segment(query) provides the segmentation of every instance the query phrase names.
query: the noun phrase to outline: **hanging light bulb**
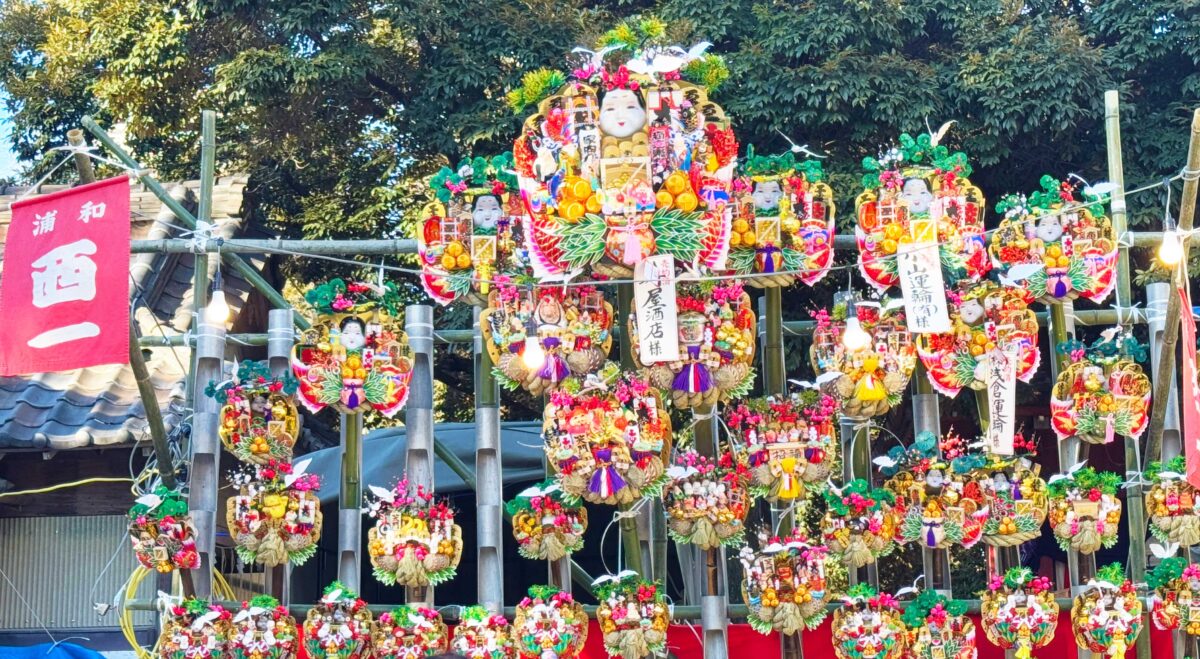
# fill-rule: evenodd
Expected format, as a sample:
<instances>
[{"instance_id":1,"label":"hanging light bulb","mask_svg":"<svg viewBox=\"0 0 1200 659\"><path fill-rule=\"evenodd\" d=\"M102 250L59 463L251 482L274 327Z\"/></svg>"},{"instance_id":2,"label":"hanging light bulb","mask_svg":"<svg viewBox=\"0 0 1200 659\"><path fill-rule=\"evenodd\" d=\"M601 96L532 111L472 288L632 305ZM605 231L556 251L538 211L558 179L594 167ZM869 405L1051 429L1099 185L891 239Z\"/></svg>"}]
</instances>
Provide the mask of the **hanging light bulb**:
<instances>
[{"instance_id":1,"label":"hanging light bulb","mask_svg":"<svg viewBox=\"0 0 1200 659\"><path fill-rule=\"evenodd\" d=\"M222 283L222 277L219 268L214 277L210 300L205 311L205 317L208 322L223 324L227 322L230 316L230 309L228 305Z\"/></svg>"},{"instance_id":2,"label":"hanging light bulb","mask_svg":"<svg viewBox=\"0 0 1200 659\"><path fill-rule=\"evenodd\" d=\"M857 311L855 303L852 300L847 306L845 326L842 333L842 342L845 348L852 351L860 350L868 346L871 340L871 336L862 328L857 315Z\"/></svg>"},{"instance_id":3,"label":"hanging light bulb","mask_svg":"<svg viewBox=\"0 0 1200 659\"><path fill-rule=\"evenodd\" d=\"M1158 250L1158 257L1161 262L1168 266L1175 266L1182 260L1184 255L1181 237L1177 229L1171 226L1165 228L1164 234ZM1169 216L1165 224L1170 225L1174 225Z\"/></svg>"},{"instance_id":4,"label":"hanging light bulb","mask_svg":"<svg viewBox=\"0 0 1200 659\"><path fill-rule=\"evenodd\" d=\"M524 347L522 354L522 362L528 369L533 370L541 369L545 362L545 353L537 337L535 336L527 336L525 340Z\"/></svg>"},{"instance_id":5,"label":"hanging light bulb","mask_svg":"<svg viewBox=\"0 0 1200 659\"><path fill-rule=\"evenodd\" d=\"M546 357L545 352L539 340L536 325L531 317L527 323L526 328L526 337L524 343L524 348L521 356L523 364L531 371L540 369L544 365Z\"/></svg>"}]
</instances>

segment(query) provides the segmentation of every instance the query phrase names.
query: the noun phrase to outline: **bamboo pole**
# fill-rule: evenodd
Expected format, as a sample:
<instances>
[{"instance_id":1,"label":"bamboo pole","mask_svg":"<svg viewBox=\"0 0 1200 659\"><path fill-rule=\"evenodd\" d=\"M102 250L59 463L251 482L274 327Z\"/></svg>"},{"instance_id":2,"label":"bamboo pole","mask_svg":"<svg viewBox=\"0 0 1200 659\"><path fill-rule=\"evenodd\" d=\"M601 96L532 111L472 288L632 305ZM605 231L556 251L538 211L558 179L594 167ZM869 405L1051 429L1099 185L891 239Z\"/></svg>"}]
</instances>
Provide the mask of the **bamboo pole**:
<instances>
[{"instance_id":1,"label":"bamboo pole","mask_svg":"<svg viewBox=\"0 0 1200 659\"><path fill-rule=\"evenodd\" d=\"M136 178L144 185L166 206L174 213L176 218L189 229L195 229L197 220L186 208L169 194L155 178L143 171L139 163L119 145L90 117L84 117L80 123L90 132L126 166L135 171ZM288 301L266 281L264 277L252 266L234 253L223 255L224 260L277 308L290 308ZM294 322L299 327L306 330L309 326L309 322L297 313L294 313Z\"/></svg>"},{"instance_id":2,"label":"bamboo pole","mask_svg":"<svg viewBox=\"0 0 1200 659\"><path fill-rule=\"evenodd\" d=\"M201 560L194 578L196 585L196 597L210 598L214 563L216 521L221 449L218 436L220 422L218 405L215 400L203 394L203 388L211 381L221 381L225 348L225 327L223 318L218 322L210 322L204 309L199 312L194 385L195 389L191 445L191 482L189 490L189 510L196 529L197 547Z\"/></svg>"},{"instance_id":3,"label":"bamboo pole","mask_svg":"<svg viewBox=\"0 0 1200 659\"><path fill-rule=\"evenodd\" d=\"M362 461L363 415L359 414L341 414L341 484L339 493L338 578L348 588L356 592L360 590L361 574L362 516Z\"/></svg>"},{"instance_id":4,"label":"bamboo pole","mask_svg":"<svg viewBox=\"0 0 1200 659\"><path fill-rule=\"evenodd\" d=\"M502 488L503 482L499 409L499 392L493 372L492 360L484 345L479 323L478 309L476 308L474 346L476 358L475 389L476 455L477 498L477 587L478 601L495 614L503 609L504 580L503 569L503 533L501 529L504 509Z\"/></svg>"},{"instance_id":5,"label":"bamboo pole","mask_svg":"<svg viewBox=\"0 0 1200 659\"><path fill-rule=\"evenodd\" d=\"M473 491L477 491L477 480L473 471L463 461L441 442L434 435L433 450L436 456L441 460ZM582 587L590 594L594 594L594 590L591 585L595 579L572 559L569 561L571 577L574 582ZM511 516L505 509L504 516L506 521L511 520Z\"/></svg>"},{"instance_id":6,"label":"bamboo pole","mask_svg":"<svg viewBox=\"0 0 1200 659\"><path fill-rule=\"evenodd\" d=\"M639 532L637 517L641 512L630 514L631 504L620 504L618 508L620 517L619 524L621 541L625 567L645 577L642 561L643 547ZM634 293L632 284L622 284L617 286L617 318L614 324L623 328L628 327L627 323L633 311L633 301ZM620 356L622 371L632 371L635 367L632 352L632 344L627 336L623 336L620 345ZM641 509L649 513L648 509L644 504Z\"/></svg>"},{"instance_id":7,"label":"bamboo pole","mask_svg":"<svg viewBox=\"0 0 1200 659\"><path fill-rule=\"evenodd\" d=\"M1116 310L1088 310L1074 312L1074 318L1081 326L1099 326L1115 324L1117 317ZM194 345L196 337L183 334L165 336L146 336L139 339L139 345L143 347L174 347ZM436 344L466 344L472 342L474 329L442 329L435 331L434 339ZM228 340L238 345L262 346L267 344L267 333L240 333L228 335ZM787 332L800 336L810 335L815 325L809 321L785 321L782 326ZM1048 326L1050 313L1040 311L1037 315L1040 325ZM1146 319L1145 313L1139 310L1134 310L1133 323L1144 323ZM614 328L614 336L619 338L624 335L619 328ZM1056 365L1052 363L1051 368L1056 369Z\"/></svg>"},{"instance_id":8,"label":"bamboo pole","mask_svg":"<svg viewBox=\"0 0 1200 659\"><path fill-rule=\"evenodd\" d=\"M931 432L937 437L941 437L940 401L930 382L924 365L918 360L917 365L912 377L913 398L912 402L914 433ZM922 547L922 561L925 578L925 587L939 591L949 596L952 591L949 549L941 550Z\"/></svg>"},{"instance_id":9,"label":"bamboo pole","mask_svg":"<svg viewBox=\"0 0 1200 659\"><path fill-rule=\"evenodd\" d=\"M700 601L704 653L705 659L725 659L728 655L728 601L726 591L727 579L724 548L719 548L699 552L704 556L703 565L704 576L701 582L705 585ZM719 446L713 408L705 407L695 411L696 419L694 428L696 451L708 456L718 456Z\"/></svg>"},{"instance_id":10,"label":"bamboo pole","mask_svg":"<svg viewBox=\"0 0 1200 659\"><path fill-rule=\"evenodd\" d=\"M284 377L290 373L290 355L294 341L294 334L291 311L286 309L273 309L268 312L268 362L271 373L276 377ZM269 568L267 572L267 589L271 595L286 605L290 599L290 591L289 584L291 572L291 562Z\"/></svg>"},{"instance_id":11,"label":"bamboo pole","mask_svg":"<svg viewBox=\"0 0 1200 659\"><path fill-rule=\"evenodd\" d=\"M1121 305L1132 306L1129 251L1123 238L1128 230L1123 167L1118 91L1110 90L1105 92L1105 124L1109 182L1116 185L1111 197L1112 220L1114 232L1118 237L1119 253L1117 264L1117 288L1118 312L1122 312ZM1126 491L1126 512L1129 531L1129 571L1134 584L1145 581L1146 563L1146 527L1143 489L1141 477L1133 477ZM1141 474L1142 468L1139 439L1126 437L1123 442L1126 474ZM1136 641L1137 659L1150 659L1149 634L1141 634ZM1149 616L1146 611L1143 622L1148 626ZM1169 399L1163 398L1162 409Z\"/></svg>"},{"instance_id":12,"label":"bamboo pole","mask_svg":"<svg viewBox=\"0 0 1200 659\"><path fill-rule=\"evenodd\" d=\"M90 183L96 181L93 165L89 156L85 153L77 152L73 154L76 170L79 174L81 183ZM67 138L69 146L76 148L81 148L86 147L83 130L76 128L68 131Z\"/></svg>"},{"instance_id":13,"label":"bamboo pole","mask_svg":"<svg viewBox=\"0 0 1200 659\"><path fill-rule=\"evenodd\" d=\"M213 239L199 243L199 249L209 252L232 253L296 253L302 255L352 256L356 255L371 256L402 254L415 254L417 250L416 241L412 239L324 240L262 239L238 239ZM188 239L143 239L132 241L131 253L193 253L196 247L193 241ZM1156 247L1161 239L1161 232L1128 232L1126 240L1136 247ZM839 251L857 251L854 235L838 235L835 240L835 249Z\"/></svg>"},{"instance_id":14,"label":"bamboo pole","mask_svg":"<svg viewBox=\"0 0 1200 659\"><path fill-rule=\"evenodd\" d=\"M435 490L433 444L434 365L433 320L433 308L427 305L411 305L406 308L405 319L405 329L413 356L413 364L409 395L405 410L405 426L407 447L405 467L409 481L410 495L420 487L431 493ZM433 607L434 594L432 587L408 587L406 591L406 602L421 603L428 607Z\"/></svg>"},{"instance_id":15,"label":"bamboo pole","mask_svg":"<svg viewBox=\"0 0 1200 659\"><path fill-rule=\"evenodd\" d=\"M1179 322L1182 302L1177 292L1172 292L1168 299L1166 316L1167 322L1163 330L1162 343L1158 368L1155 374L1152 412L1147 434L1148 442L1146 453L1147 460L1159 459L1161 455L1162 430L1166 414L1165 406L1158 401L1168 400L1168 392L1175 382L1174 378L1167 377L1174 371L1176 345L1180 328ZM1189 252L1190 233L1193 227L1200 171L1200 109L1195 109L1192 120L1186 169L1190 176L1185 176L1180 207L1178 226L1183 247L1184 258L1179 266L1175 267L1172 277L1176 288L1186 284L1183 271Z\"/></svg>"}]
</instances>

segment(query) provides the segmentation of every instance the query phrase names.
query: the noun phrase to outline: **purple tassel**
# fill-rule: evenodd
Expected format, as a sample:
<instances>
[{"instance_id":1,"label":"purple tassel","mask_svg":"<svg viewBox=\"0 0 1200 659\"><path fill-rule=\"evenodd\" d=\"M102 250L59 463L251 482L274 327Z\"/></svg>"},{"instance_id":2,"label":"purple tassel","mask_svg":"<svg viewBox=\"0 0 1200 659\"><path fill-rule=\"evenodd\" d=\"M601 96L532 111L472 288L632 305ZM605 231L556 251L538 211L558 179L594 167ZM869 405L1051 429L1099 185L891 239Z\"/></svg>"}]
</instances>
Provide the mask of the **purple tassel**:
<instances>
[{"instance_id":1,"label":"purple tassel","mask_svg":"<svg viewBox=\"0 0 1200 659\"><path fill-rule=\"evenodd\" d=\"M700 346L687 346L688 358L693 362L685 364L680 372L673 381L673 389L689 393L706 393L712 388L712 380L711 375L707 367L699 362Z\"/></svg>"}]
</instances>

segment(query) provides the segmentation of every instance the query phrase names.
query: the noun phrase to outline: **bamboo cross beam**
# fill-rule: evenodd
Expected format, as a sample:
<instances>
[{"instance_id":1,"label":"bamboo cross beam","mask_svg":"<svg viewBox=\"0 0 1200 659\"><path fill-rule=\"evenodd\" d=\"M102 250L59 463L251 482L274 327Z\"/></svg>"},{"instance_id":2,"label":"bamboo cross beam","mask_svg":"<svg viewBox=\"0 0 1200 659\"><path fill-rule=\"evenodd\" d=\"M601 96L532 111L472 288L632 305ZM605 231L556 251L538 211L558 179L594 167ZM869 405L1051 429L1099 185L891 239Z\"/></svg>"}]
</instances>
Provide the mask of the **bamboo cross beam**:
<instances>
[{"instance_id":1,"label":"bamboo cross beam","mask_svg":"<svg viewBox=\"0 0 1200 659\"><path fill-rule=\"evenodd\" d=\"M133 170L135 177L144 185L189 229L196 229L198 219L178 201L171 196L156 179L142 169L139 163L119 145L90 117L84 117L81 122L82 126L90 132L127 167ZM262 294L277 308L290 308L288 301L252 266L235 254L230 253L222 257L232 268ZM294 323L303 329L309 328L309 322L297 313L294 313Z\"/></svg>"}]
</instances>

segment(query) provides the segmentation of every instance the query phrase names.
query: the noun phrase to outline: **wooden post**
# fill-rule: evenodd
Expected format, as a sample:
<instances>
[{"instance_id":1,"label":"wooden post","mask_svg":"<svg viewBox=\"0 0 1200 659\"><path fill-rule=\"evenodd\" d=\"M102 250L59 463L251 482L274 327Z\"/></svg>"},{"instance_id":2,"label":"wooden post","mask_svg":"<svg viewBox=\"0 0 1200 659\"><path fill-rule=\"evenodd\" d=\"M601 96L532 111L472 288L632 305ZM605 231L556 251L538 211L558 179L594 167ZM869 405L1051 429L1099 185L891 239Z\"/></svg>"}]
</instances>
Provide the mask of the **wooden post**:
<instances>
[{"instance_id":1,"label":"wooden post","mask_svg":"<svg viewBox=\"0 0 1200 659\"><path fill-rule=\"evenodd\" d=\"M268 339L267 346L269 367L273 376L280 377L286 376L290 371L290 355L295 338L292 321L292 311L288 309L271 309L268 315ZM270 568L267 572L267 591L286 606L290 598L289 584L291 572L291 562Z\"/></svg>"},{"instance_id":2,"label":"wooden post","mask_svg":"<svg viewBox=\"0 0 1200 659\"><path fill-rule=\"evenodd\" d=\"M479 603L495 614L502 613L504 588L503 567L503 482L499 410L499 392L493 372L493 365L489 352L485 349L480 331L478 309L475 309L474 351L476 356L475 395L477 506L477 562L478 572L477 591Z\"/></svg>"},{"instance_id":3,"label":"wooden post","mask_svg":"<svg viewBox=\"0 0 1200 659\"><path fill-rule=\"evenodd\" d=\"M1145 458L1152 461L1161 457L1162 430L1166 414L1165 406L1158 401L1166 401L1175 380L1167 376L1174 371L1176 345L1180 328L1179 321L1182 303L1178 294L1173 291L1168 300L1166 316L1168 320L1163 332L1158 368L1155 374L1151 416L1147 434L1149 440ZM1186 169L1191 175L1185 177L1179 215L1178 228L1181 235L1184 257L1180 266L1175 267L1172 278L1174 286L1186 285L1183 272L1189 251L1190 235L1193 226L1200 172L1200 109L1195 109L1192 120Z\"/></svg>"}]
</instances>

